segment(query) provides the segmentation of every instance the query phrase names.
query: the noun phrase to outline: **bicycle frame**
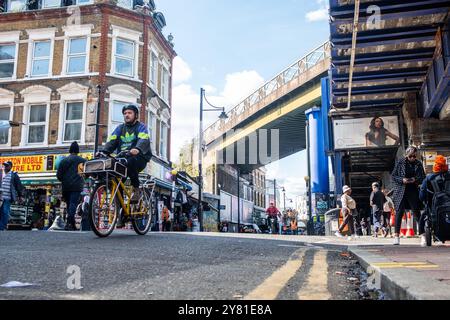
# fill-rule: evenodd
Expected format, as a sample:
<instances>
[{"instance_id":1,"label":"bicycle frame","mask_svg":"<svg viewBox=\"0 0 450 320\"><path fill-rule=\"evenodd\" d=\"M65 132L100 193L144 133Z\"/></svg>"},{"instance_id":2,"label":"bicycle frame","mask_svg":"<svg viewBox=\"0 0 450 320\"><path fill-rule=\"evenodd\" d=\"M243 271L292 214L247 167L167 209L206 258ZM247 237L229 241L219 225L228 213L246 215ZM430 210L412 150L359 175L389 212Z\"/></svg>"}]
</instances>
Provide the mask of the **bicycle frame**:
<instances>
[{"instance_id":1,"label":"bicycle frame","mask_svg":"<svg viewBox=\"0 0 450 320\"><path fill-rule=\"evenodd\" d=\"M111 182L112 186L111 192L112 196L110 200L109 207L111 207L117 197L119 201L121 207L124 211L124 216L136 216L141 215L147 212L132 212L132 204L130 200L126 201L124 196L127 196L131 200L132 194L124 183L121 178L115 177L111 179L109 178L109 174L106 174L106 186L108 194L109 192L109 182ZM124 194L118 191L122 188ZM104 203L100 203L101 207Z\"/></svg>"}]
</instances>

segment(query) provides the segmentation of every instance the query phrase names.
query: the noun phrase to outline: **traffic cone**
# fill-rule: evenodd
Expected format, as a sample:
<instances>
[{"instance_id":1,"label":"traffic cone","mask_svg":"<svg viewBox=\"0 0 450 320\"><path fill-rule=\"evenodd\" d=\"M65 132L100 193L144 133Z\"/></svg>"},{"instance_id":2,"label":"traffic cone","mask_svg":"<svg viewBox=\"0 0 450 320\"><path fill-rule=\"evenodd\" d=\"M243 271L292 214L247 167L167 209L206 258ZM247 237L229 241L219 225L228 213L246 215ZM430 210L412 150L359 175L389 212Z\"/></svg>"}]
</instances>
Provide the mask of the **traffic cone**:
<instances>
[{"instance_id":1,"label":"traffic cone","mask_svg":"<svg viewBox=\"0 0 450 320\"><path fill-rule=\"evenodd\" d=\"M408 212L407 215L407 228L406 237L410 238L415 237L414 227L413 225L413 221L412 217L411 212Z\"/></svg>"},{"instance_id":2,"label":"traffic cone","mask_svg":"<svg viewBox=\"0 0 450 320\"><path fill-rule=\"evenodd\" d=\"M405 213L403 216L401 227L400 233L401 237L406 237L407 233L408 229L407 231L408 226L407 223L407 218Z\"/></svg>"},{"instance_id":3,"label":"traffic cone","mask_svg":"<svg viewBox=\"0 0 450 320\"><path fill-rule=\"evenodd\" d=\"M391 227L395 226L396 220L395 222L396 218L396 214L394 209L392 209L391 212L390 221L390 225Z\"/></svg>"}]
</instances>

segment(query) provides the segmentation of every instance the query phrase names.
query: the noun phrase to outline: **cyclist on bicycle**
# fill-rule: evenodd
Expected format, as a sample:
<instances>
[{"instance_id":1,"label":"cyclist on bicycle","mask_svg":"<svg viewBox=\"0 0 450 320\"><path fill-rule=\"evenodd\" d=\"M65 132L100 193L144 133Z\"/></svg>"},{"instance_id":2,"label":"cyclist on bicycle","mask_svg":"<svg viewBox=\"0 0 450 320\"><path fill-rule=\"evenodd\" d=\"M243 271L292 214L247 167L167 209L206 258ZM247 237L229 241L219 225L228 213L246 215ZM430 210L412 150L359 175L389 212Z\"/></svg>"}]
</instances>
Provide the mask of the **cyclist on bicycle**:
<instances>
[{"instance_id":1,"label":"cyclist on bicycle","mask_svg":"<svg viewBox=\"0 0 450 320\"><path fill-rule=\"evenodd\" d=\"M140 196L139 188L140 186L139 177L139 173L144 170L152 157L149 131L145 124L138 121L139 117L139 110L137 106L133 105L127 105L122 108L122 113L124 117L124 123L118 126L109 138L102 152L109 155L114 152L118 154L126 154L125 158L127 158L127 168L128 176L134 189L133 192L132 201L138 201Z\"/></svg>"}]
</instances>

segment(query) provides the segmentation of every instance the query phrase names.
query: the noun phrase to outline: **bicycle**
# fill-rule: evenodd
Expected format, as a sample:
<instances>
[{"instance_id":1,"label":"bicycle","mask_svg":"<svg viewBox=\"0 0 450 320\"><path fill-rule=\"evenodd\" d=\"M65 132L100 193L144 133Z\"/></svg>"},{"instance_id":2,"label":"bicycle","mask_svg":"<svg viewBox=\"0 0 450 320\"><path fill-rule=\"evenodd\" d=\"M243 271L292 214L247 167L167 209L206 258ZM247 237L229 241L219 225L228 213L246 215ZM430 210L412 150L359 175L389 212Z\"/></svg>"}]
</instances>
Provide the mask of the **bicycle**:
<instances>
[{"instance_id":1,"label":"bicycle","mask_svg":"<svg viewBox=\"0 0 450 320\"><path fill-rule=\"evenodd\" d=\"M88 214L88 218L91 228L98 237L105 238L111 235L115 229L119 216L124 223L132 221L133 230L139 235L146 235L149 231L151 227L152 207L152 201L154 189L156 184L154 180L151 176L147 176L140 186L140 199L136 202L131 202L132 190L131 186L126 184L127 176L126 157L127 153L121 153L115 157L101 153L99 157L84 164L81 174L86 178L91 178L95 181L90 197Z\"/></svg>"}]
</instances>

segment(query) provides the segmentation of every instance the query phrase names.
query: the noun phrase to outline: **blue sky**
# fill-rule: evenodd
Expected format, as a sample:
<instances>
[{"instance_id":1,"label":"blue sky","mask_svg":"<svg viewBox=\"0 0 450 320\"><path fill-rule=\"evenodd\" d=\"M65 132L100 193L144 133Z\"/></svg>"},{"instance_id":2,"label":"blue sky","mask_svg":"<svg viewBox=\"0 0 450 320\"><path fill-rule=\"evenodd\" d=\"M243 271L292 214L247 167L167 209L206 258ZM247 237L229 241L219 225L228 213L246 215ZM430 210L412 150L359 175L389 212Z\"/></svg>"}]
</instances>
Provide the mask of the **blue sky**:
<instances>
[{"instance_id":1,"label":"blue sky","mask_svg":"<svg viewBox=\"0 0 450 320\"><path fill-rule=\"evenodd\" d=\"M198 132L198 115L199 91L202 86L207 89L208 98L213 104L230 108L242 100L265 82L329 38L327 0L284 0L278 1L256 0L196 0L192 1L178 0L156 0L157 10L164 13L168 26L163 30L166 35L172 32L178 57L174 65L172 149L172 160L177 160L180 146ZM296 154L269 168L269 178L276 177L286 186L287 196L292 198L297 194L306 174L306 158L304 154ZM207 114L206 125L214 120L217 115Z\"/></svg>"}]
</instances>

